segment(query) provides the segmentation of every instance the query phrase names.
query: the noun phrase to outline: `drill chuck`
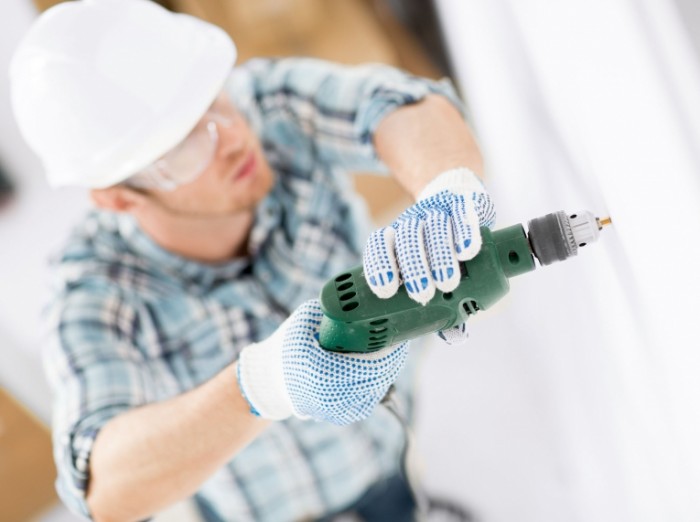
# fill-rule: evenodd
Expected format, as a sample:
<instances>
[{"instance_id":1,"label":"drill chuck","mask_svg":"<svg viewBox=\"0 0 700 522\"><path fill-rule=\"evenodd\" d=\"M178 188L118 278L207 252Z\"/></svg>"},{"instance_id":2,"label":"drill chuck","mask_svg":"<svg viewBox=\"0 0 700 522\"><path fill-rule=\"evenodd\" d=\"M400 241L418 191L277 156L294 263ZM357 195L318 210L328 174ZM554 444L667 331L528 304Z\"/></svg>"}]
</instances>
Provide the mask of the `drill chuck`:
<instances>
[{"instance_id":1,"label":"drill chuck","mask_svg":"<svg viewBox=\"0 0 700 522\"><path fill-rule=\"evenodd\" d=\"M319 331L319 342L324 349L341 352L372 352L397 343L461 324L471 315L489 308L509 291L509 278L535 270L534 256L544 266L576 256L580 248L597 240L602 226L610 223L610 218L598 219L591 212L584 211L569 215L560 211L528 221L528 235L520 224L494 231L482 226L482 246L477 256L468 261L460 262L460 283L453 292L436 291L435 295L425 306L413 301L402 284L395 295L387 299L381 299L374 294L365 279L362 266L358 266L335 276L322 288L319 304L324 314Z\"/></svg>"},{"instance_id":2,"label":"drill chuck","mask_svg":"<svg viewBox=\"0 0 700 522\"><path fill-rule=\"evenodd\" d=\"M603 226L598 218L588 211L581 211L568 216L563 210L533 219L528 222L529 238L532 251L542 266L565 260L578 254L578 249L596 241L599 236L599 231Z\"/></svg>"}]
</instances>

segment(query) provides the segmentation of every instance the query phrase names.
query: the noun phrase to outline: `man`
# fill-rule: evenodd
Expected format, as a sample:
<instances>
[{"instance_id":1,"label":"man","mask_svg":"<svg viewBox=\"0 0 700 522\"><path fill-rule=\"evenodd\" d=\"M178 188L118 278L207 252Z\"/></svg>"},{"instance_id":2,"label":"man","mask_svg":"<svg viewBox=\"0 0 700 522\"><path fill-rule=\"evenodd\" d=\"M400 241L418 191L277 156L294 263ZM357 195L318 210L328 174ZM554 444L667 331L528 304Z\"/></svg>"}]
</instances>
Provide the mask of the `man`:
<instances>
[{"instance_id":1,"label":"man","mask_svg":"<svg viewBox=\"0 0 700 522\"><path fill-rule=\"evenodd\" d=\"M11 65L13 106L22 133L43 161L51 184L88 186L97 209L77 228L54 263L56 284L49 314L52 335L44 360L55 395L54 441L59 493L68 506L97 520L141 520L192 494L207 520L309 520L352 510L368 520L410 520L413 503L397 472L402 439L398 423L375 408L403 366L408 351L404 343L370 355L340 355L321 349L316 338L321 311L315 298L326 279L360 261L367 226L345 171L390 171L418 201L391 226L372 233L364 253L365 275L379 297L393 296L402 280L413 299L425 304L438 289L449 292L459 281L458 260L474 257L480 246L479 225L491 225L494 208L474 172L481 172L481 158L449 85L414 78L385 66L346 68L310 59L256 60L232 69L236 49L223 31L191 17L170 13L145 0L87 0L61 4L42 15L20 45ZM463 328L440 335L456 343L463 335ZM406 374L396 384L410 398Z\"/></svg>"}]
</instances>

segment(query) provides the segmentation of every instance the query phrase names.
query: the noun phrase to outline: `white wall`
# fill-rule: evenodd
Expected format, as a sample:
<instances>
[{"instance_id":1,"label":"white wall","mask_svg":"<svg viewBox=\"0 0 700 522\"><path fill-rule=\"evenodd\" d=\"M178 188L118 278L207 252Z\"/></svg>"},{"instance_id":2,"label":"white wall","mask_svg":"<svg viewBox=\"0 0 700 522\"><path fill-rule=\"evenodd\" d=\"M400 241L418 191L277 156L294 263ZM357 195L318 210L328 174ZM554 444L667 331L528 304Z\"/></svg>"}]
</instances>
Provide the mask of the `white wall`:
<instances>
[{"instance_id":1,"label":"white wall","mask_svg":"<svg viewBox=\"0 0 700 522\"><path fill-rule=\"evenodd\" d=\"M422 441L439 439L448 450L427 466L431 484L470 501L485 521L700 521L700 357L696 313L700 284L697 266L700 250L695 238L700 220L700 79L698 61L673 3L654 0L575 1L439 0L439 6L454 64L468 99L489 168L489 185L499 210L498 226L504 226L553 211L585 208L612 217L615 226L573 260L514 279L509 299L473 322L470 348L456 353L431 353L425 372L442 374L439 382L427 383Z\"/></svg>"},{"instance_id":2,"label":"white wall","mask_svg":"<svg viewBox=\"0 0 700 522\"><path fill-rule=\"evenodd\" d=\"M45 264L50 251L58 244L74 220L88 206L83 191L48 191L39 162L27 147L18 132L11 113L7 72L11 54L36 14L29 0L4 0L0 5L0 159L18 186L17 197L11 206L0 213L0 386L6 387L46 421L49 415L48 393L40 368L38 350L41 334L39 317L45 294Z\"/></svg>"}]
</instances>

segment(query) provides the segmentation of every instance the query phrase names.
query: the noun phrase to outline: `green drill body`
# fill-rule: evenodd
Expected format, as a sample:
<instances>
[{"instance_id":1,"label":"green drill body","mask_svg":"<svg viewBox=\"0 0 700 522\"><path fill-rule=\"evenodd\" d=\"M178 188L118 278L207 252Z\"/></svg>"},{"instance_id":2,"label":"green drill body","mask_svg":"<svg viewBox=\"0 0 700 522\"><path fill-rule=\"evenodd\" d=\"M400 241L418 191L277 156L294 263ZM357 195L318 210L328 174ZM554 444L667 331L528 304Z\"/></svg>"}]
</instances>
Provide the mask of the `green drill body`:
<instances>
[{"instance_id":1,"label":"green drill body","mask_svg":"<svg viewBox=\"0 0 700 522\"><path fill-rule=\"evenodd\" d=\"M367 353L433 332L446 329L461 324L470 315L490 307L509 291L509 278L536 269L529 241L522 225L515 225L496 231L481 227L482 246L477 256L471 260L460 263L461 278L458 286L453 292L443 292L436 290L435 296L424 306L410 298L404 285L400 286L396 294L387 299L380 299L370 289L364 276L362 266L358 266L335 277L323 287L320 297L320 305L324 315L320 326L319 339L320 345L327 350L350 353Z\"/></svg>"}]
</instances>

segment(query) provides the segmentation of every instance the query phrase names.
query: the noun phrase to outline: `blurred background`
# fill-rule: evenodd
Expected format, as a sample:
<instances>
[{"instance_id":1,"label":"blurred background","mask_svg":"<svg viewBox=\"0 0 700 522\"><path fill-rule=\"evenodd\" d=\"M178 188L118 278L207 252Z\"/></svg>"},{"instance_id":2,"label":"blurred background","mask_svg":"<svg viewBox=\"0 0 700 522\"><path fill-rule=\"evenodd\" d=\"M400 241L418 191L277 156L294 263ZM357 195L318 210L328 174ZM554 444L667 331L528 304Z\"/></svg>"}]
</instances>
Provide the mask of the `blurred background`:
<instances>
[{"instance_id":1,"label":"blurred background","mask_svg":"<svg viewBox=\"0 0 700 522\"><path fill-rule=\"evenodd\" d=\"M416 430L426 487L432 494L460 501L485 522L615 521L700 521L700 355L696 314L700 290L698 232L700 218L700 3L693 0L529 0L324 0L172 0L162 5L204 18L228 30L239 48L240 62L254 56L309 55L347 63L386 62L427 77L452 77L464 98L487 162L487 184L497 204L499 228L558 210L589 210L614 220L598 242L567 263L545 267L512 282L511 294L494 308L472 319L470 344L453 350L424 343ZM41 368L41 308L45 293L46 258L90 205L83 190L48 190L39 163L20 138L10 111L7 67L14 48L39 11L56 1L3 0L0 4L0 364L0 521L75 521L55 500L49 436L50 399ZM410 202L392 180L358 174L356 181L378 225L388 222ZM157 517L158 521L197 521L186 502Z\"/></svg>"}]
</instances>

